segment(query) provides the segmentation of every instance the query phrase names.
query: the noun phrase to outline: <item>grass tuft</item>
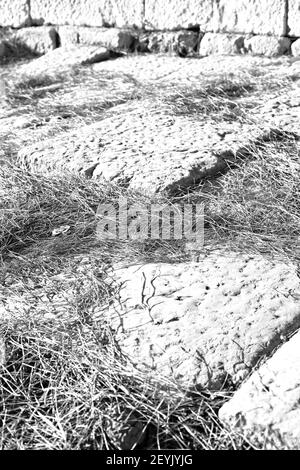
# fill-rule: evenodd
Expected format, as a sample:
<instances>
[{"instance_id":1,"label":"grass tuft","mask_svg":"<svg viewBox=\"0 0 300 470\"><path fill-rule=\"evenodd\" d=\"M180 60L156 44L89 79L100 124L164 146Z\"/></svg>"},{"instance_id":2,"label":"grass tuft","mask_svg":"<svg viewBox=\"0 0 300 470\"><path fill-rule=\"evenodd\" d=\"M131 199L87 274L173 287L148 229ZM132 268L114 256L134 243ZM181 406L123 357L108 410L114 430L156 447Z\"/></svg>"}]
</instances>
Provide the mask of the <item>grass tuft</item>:
<instances>
[{"instance_id":1,"label":"grass tuft","mask_svg":"<svg viewBox=\"0 0 300 470\"><path fill-rule=\"evenodd\" d=\"M7 346L7 364L1 368L0 417L1 424L0 449L7 449L92 450L137 448L160 449L247 449L253 447L248 440L239 435L232 435L222 427L217 417L217 411L226 399L226 393L216 392L187 391L161 378L154 380L134 369L126 358L121 355L115 342L113 333L105 324L83 320L78 314L77 321L53 325L49 323L19 323L3 330Z\"/></svg>"}]
</instances>

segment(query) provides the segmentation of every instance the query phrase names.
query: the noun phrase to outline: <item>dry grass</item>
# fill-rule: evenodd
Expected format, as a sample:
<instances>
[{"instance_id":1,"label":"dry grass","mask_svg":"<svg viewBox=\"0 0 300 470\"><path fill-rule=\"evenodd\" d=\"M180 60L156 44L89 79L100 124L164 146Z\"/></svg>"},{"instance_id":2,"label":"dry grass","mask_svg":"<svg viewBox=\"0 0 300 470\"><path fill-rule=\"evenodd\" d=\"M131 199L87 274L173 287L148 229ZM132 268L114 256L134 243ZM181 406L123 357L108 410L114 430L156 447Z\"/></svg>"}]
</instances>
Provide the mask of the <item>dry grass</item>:
<instances>
[{"instance_id":1,"label":"dry grass","mask_svg":"<svg viewBox=\"0 0 300 470\"><path fill-rule=\"evenodd\" d=\"M273 257L282 257L298 264L300 260L300 248L299 244L300 228L299 220L300 206L300 170L299 159L300 147L298 137L292 134L284 133L278 133L268 142L264 142L250 149L246 159L240 159L223 175L216 179L204 181L196 188L192 188L188 195L183 195L181 200L187 202L204 202L207 231L206 238L211 240L212 245L216 243L224 248L257 253Z\"/></svg>"},{"instance_id":2,"label":"dry grass","mask_svg":"<svg viewBox=\"0 0 300 470\"><path fill-rule=\"evenodd\" d=\"M119 186L104 184L95 180L88 180L82 176L70 173L59 173L45 176L41 175L35 175L18 168L13 164L7 164L0 167L0 255L3 259L8 255L18 254L27 247L40 253L66 254L86 253L92 249L97 250L97 256L105 263L109 264L115 261L125 260L128 262L153 260L174 261L187 258L183 244L179 241L170 242L162 240L149 240L144 243L132 241L112 240L97 240L95 234L97 221L96 214L98 204L111 204L117 207L120 196L126 197L129 205L137 204L168 204L169 200L163 196L151 198ZM62 226L69 226L67 233L62 237L52 237L52 231Z\"/></svg>"},{"instance_id":3,"label":"dry grass","mask_svg":"<svg viewBox=\"0 0 300 470\"><path fill-rule=\"evenodd\" d=\"M8 350L6 366L1 368L0 418L2 430L0 440L0 449L116 449L124 447L127 425L132 429L138 426L139 434L129 443L129 448L167 449L246 449L252 446L240 435L231 435L220 425L216 412L226 398L226 393L187 391L159 377L155 381L135 370L125 357L121 355L114 341L113 332L105 325L84 319L83 312L78 312L77 321L57 325L32 323L14 325L4 331ZM145 437L142 442L138 443L141 435Z\"/></svg>"},{"instance_id":4,"label":"dry grass","mask_svg":"<svg viewBox=\"0 0 300 470\"><path fill-rule=\"evenodd\" d=\"M155 380L134 369L126 357L122 356L114 339L114 334L105 323L93 321L82 309L77 311L77 318L67 323L23 322L1 329L7 344L7 364L1 368L0 420L2 429L0 441L0 449L4 449L99 450L132 448L156 449L225 450L239 450L258 449L266 447L281 448L282 444L271 435L262 440L255 436L251 438L227 431L218 420L217 412L229 396L229 392L217 392L186 390L176 384L157 375ZM135 436L128 439L128 430L135 430Z\"/></svg>"}]
</instances>

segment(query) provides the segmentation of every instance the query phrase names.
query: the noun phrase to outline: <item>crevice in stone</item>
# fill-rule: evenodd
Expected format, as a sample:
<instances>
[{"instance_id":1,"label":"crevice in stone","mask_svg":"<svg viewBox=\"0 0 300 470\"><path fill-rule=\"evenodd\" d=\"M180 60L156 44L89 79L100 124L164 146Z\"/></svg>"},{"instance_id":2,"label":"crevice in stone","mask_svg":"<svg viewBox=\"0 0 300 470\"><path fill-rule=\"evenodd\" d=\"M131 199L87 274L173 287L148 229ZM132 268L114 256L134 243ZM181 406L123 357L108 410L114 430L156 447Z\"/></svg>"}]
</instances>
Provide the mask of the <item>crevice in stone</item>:
<instances>
[{"instance_id":1,"label":"crevice in stone","mask_svg":"<svg viewBox=\"0 0 300 470\"><path fill-rule=\"evenodd\" d=\"M57 48L61 47L61 39L59 34L57 30L55 30L55 39L54 37L55 48Z\"/></svg>"},{"instance_id":2,"label":"crevice in stone","mask_svg":"<svg viewBox=\"0 0 300 470\"><path fill-rule=\"evenodd\" d=\"M219 153L216 157L217 160L211 169L200 169L196 166L190 170L189 174L183 178L174 182L165 188L165 192L173 196L179 194L188 187L191 188L196 185L201 181L214 178L216 179L235 167L236 163L246 159L252 154L251 150L265 142L278 141L284 141L285 139L292 138L298 141L300 140L300 136L291 132L282 132L277 129L271 129L260 137L248 144L240 148L236 151L227 150Z\"/></svg>"},{"instance_id":3,"label":"crevice in stone","mask_svg":"<svg viewBox=\"0 0 300 470\"><path fill-rule=\"evenodd\" d=\"M285 0L285 4L284 21L284 36L288 36L289 34L290 29L289 26L289 0Z\"/></svg>"}]
</instances>

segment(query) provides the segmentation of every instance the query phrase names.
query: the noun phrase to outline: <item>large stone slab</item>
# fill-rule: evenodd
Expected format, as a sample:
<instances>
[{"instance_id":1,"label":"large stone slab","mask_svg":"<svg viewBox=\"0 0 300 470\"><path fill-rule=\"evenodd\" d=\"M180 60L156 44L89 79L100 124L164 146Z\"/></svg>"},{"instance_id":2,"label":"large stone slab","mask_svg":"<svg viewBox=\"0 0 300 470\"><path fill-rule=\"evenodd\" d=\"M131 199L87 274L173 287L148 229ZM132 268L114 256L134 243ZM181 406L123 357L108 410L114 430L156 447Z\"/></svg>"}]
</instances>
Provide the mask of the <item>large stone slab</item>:
<instances>
[{"instance_id":1,"label":"large stone slab","mask_svg":"<svg viewBox=\"0 0 300 470\"><path fill-rule=\"evenodd\" d=\"M223 421L232 427L253 435L257 430L261 431L257 435L276 433L280 440L299 449L300 445L300 334L299 332L277 350L275 354L256 371L252 375L226 404L220 409L219 416Z\"/></svg>"},{"instance_id":2,"label":"large stone slab","mask_svg":"<svg viewBox=\"0 0 300 470\"><path fill-rule=\"evenodd\" d=\"M19 154L19 163L36 172L48 172L66 169L77 172L84 172L87 176L128 185L131 189L137 189L152 194L162 190L170 191L195 184L204 177L214 174L225 169L229 160L234 160L237 155L241 156L258 141L269 139L269 131L263 132L258 126L244 125L238 122L225 122L220 124L197 115L196 119L192 116L173 115L168 107L160 101L156 103L154 98L148 100L136 101L131 104L127 103L114 107L110 117L105 118L95 124L83 127L80 131L67 133L60 138L48 140L36 145L22 149Z\"/></svg>"},{"instance_id":3,"label":"large stone slab","mask_svg":"<svg viewBox=\"0 0 300 470\"><path fill-rule=\"evenodd\" d=\"M31 23L30 19L29 0L0 0L0 27L4 27L9 26L17 28L30 25Z\"/></svg>"},{"instance_id":4,"label":"large stone slab","mask_svg":"<svg viewBox=\"0 0 300 470\"><path fill-rule=\"evenodd\" d=\"M139 367L152 370L180 381L186 386L199 385L212 388L220 387L227 378L237 383L246 376L261 357L279 344L287 333L294 331L300 326L300 281L293 266L268 261L259 256L214 253L207 256L203 255L198 263L174 264L150 264L117 269L113 275L120 287L118 299L107 313L108 320L117 333L117 339L122 350L131 357L134 363Z\"/></svg>"},{"instance_id":5,"label":"large stone slab","mask_svg":"<svg viewBox=\"0 0 300 470\"><path fill-rule=\"evenodd\" d=\"M14 43L21 47L26 49L32 53L41 55L46 53L57 48L58 47L57 34L56 29L52 27L30 27L26 28L23 28L19 30L13 35L12 39Z\"/></svg>"},{"instance_id":6,"label":"large stone slab","mask_svg":"<svg viewBox=\"0 0 300 470\"><path fill-rule=\"evenodd\" d=\"M288 34L291 36L300 36L300 0L289 0L288 3Z\"/></svg>"},{"instance_id":7,"label":"large stone slab","mask_svg":"<svg viewBox=\"0 0 300 470\"><path fill-rule=\"evenodd\" d=\"M42 0L30 0L31 10L31 16L33 21L37 24L48 24L61 25L66 24L80 26L115 26L119 27L130 26L134 26L141 27L143 20L143 0L120 0L116 1L108 0Z\"/></svg>"},{"instance_id":8,"label":"large stone slab","mask_svg":"<svg viewBox=\"0 0 300 470\"><path fill-rule=\"evenodd\" d=\"M61 73L65 70L67 70L74 66L94 63L109 59L110 53L106 48L94 46L84 46L79 45L75 46L64 47L58 48L50 52L39 58L33 60L19 67L19 76L37 76L41 74Z\"/></svg>"},{"instance_id":9,"label":"large stone slab","mask_svg":"<svg viewBox=\"0 0 300 470\"><path fill-rule=\"evenodd\" d=\"M82 27L63 26L59 28L59 35L62 46L67 46L71 44L98 45L106 47L110 49L129 51L133 49L135 38L132 32L128 30L124 30L116 28L104 28Z\"/></svg>"},{"instance_id":10,"label":"large stone slab","mask_svg":"<svg viewBox=\"0 0 300 470\"><path fill-rule=\"evenodd\" d=\"M176 29L199 26L201 31L267 34L284 35L286 32L286 12L284 0L221 0L217 1L213 0L205 0L201 1L195 0L147 0L145 7L145 23L146 27L156 29Z\"/></svg>"}]
</instances>

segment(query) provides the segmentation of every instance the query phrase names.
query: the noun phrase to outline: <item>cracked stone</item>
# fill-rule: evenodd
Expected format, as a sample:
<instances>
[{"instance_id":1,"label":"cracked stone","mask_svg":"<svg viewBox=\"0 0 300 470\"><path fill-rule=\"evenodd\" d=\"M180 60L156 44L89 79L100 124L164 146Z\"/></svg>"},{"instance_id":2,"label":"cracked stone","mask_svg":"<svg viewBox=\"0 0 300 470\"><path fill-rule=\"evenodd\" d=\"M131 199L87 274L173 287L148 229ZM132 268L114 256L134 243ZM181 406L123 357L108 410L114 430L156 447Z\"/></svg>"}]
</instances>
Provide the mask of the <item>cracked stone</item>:
<instances>
[{"instance_id":1,"label":"cracked stone","mask_svg":"<svg viewBox=\"0 0 300 470\"><path fill-rule=\"evenodd\" d=\"M262 356L272 351L281 341L281 336L300 327L300 308L299 304L300 282L294 267L283 263L277 264L258 256L213 253L206 256L202 254L198 263L137 265L124 268L120 267L113 272L112 277L120 287L118 299L106 312L106 316L111 325L115 329L119 346L130 357L137 367L178 380L186 386L199 385L211 388L218 388L228 379L238 383L243 379Z\"/></svg>"}]
</instances>

